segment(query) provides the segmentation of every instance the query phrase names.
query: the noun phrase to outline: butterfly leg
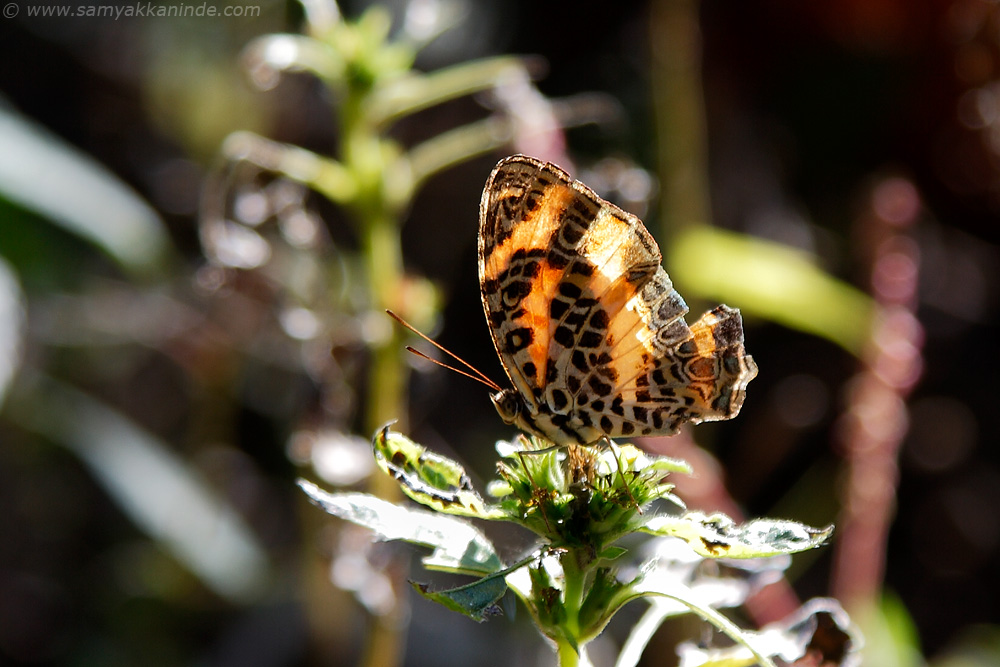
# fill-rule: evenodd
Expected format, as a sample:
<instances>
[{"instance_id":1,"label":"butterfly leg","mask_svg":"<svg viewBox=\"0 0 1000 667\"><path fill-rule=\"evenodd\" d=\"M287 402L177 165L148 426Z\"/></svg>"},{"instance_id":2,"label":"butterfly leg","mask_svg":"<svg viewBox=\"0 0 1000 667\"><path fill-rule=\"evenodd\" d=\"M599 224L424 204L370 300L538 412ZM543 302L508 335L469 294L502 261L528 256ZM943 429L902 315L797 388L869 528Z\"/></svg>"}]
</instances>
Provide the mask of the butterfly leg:
<instances>
[{"instance_id":1,"label":"butterfly leg","mask_svg":"<svg viewBox=\"0 0 1000 667\"><path fill-rule=\"evenodd\" d=\"M609 448L613 455L625 490L631 502L639 514L643 514L642 510L631 491L623 470L619 453L615 451L615 446L609 437L605 435L597 442Z\"/></svg>"},{"instance_id":2,"label":"butterfly leg","mask_svg":"<svg viewBox=\"0 0 1000 667\"><path fill-rule=\"evenodd\" d=\"M518 450L517 454L525 474L532 486L533 491L533 495L539 498L541 493L541 489L534 480L527 466L524 456L525 452ZM547 530L549 534L553 534L552 526L549 522L543 502L539 502L538 506ZM542 453L550 450L539 450L528 452L530 454Z\"/></svg>"}]
</instances>

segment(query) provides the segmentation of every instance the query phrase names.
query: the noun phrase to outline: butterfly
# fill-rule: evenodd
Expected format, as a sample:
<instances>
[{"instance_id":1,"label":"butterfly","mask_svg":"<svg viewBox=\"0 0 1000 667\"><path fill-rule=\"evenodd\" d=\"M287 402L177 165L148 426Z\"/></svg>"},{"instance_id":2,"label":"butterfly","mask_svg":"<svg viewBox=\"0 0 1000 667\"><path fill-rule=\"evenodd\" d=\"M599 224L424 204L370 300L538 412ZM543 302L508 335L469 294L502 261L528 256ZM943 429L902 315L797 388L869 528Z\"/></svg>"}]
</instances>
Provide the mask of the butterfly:
<instances>
[{"instance_id":1,"label":"butterfly","mask_svg":"<svg viewBox=\"0 0 1000 667\"><path fill-rule=\"evenodd\" d=\"M607 202L556 165L519 154L500 161L486 183L481 201L478 249L482 302L494 345L513 388L496 387L491 399L503 421L558 445L593 444L605 438L675 434L681 424L730 419L740 412L747 384L757 375L757 366L745 350L740 311L721 304L689 326L683 318L689 309L662 267L662 256L654 239L638 218Z\"/></svg>"}]
</instances>

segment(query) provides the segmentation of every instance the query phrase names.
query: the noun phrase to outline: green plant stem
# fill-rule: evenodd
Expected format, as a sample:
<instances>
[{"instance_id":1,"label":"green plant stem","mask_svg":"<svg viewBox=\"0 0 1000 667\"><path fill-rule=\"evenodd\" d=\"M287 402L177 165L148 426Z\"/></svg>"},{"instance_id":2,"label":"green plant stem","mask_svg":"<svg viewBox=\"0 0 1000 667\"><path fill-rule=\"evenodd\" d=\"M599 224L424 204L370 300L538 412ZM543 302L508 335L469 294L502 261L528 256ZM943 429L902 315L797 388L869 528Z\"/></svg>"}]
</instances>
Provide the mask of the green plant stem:
<instances>
[{"instance_id":1,"label":"green plant stem","mask_svg":"<svg viewBox=\"0 0 1000 667\"><path fill-rule=\"evenodd\" d=\"M390 308L398 309L401 304L397 304L399 288L402 282L402 261L398 225L388 216L383 214L371 217L367 222L364 254L368 276L372 305L377 312ZM401 341L398 328L392 327L390 336L372 345L373 362L370 376L366 430L373 432L391 420L405 419L404 404L405 370L400 358Z\"/></svg>"},{"instance_id":2,"label":"green plant stem","mask_svg":"<svg viewBox=\"0 0 1000 667\"><path fill-rule=\"evenodd\" d=\"M580 662L580 656L576 648L568 641L563 639L557 642L557 647L558 663L560 667L577 667Z\"/></svg>"},{"instance_id":3,"label":"green plant stem","mask_svg":"<svg viewBox=\"0 0 1000 667\"><path fill-rule=\"evenodd\" d=\"M566 624L566 629L576 637L579 633L579 614L583 603L585 574L579 566L577 550L568 550L561 559L564 576L564 606L567 615Z\"/></svg>"},{"instance_id":4,"label":"green plant stem","mask_svg":"<svg viewBox=\"0 0 1000 667\"><path fill-rule=\"evenodd\" d=\"M585 594L586 582L586 570L580 566L580 551L576 549L569 549L560 559L563 571L563 605L565 616L561 631L562 639L559 644L560 665L572 664L576 665L579 659L578 652L582 650L583 639L581 639L580 616ZM563 643L569 644L573 657L572 662L564 662L567 658Z\"/></svg>"},{"instance_id":5,"label":"green plant stem","mask_svg":"<svg viewBox=\"0 0 1000 667\"><path fill-rule=\"evenodd\" d=\"M403 281L403 263L400 239L398 210L387 200L385 182L388 171L386 144L364 112L366 99L372 94L369 85L362 81L351 81L339 112L338 120L342 132L341 162L353 176L357 195L349 207L359 234L369 293L369 306L377 314L394 305ZM365 421L366 430L371 432L391 420L405 417L404 392L407 375L400 354L401 346L399 330L392 328L389 335L375 340L370 345L372 360L368 380ZM361 664L371 667L401 665L405 641L405 612L398 608L385 616L372 616ZM392 501L400 499L399 487L383 476L374 476L371 489L377 497ZM402 581L396 581L402 591Z\"/></svg>"},{"instance_id":6,"label":"green plant stem","mask_svg":"<svg viewBox=\"0 0 1000 667\"><path fill-rule=\"evenodd\" d=\"M652 44L653 86L659 141L662 238L669 239L689 226L711 223L711 212L707 172L705 116L701 83L701 37L698 22L699 0L659 0L651 6L650 35Z\"/></svg>"}]
</instances>

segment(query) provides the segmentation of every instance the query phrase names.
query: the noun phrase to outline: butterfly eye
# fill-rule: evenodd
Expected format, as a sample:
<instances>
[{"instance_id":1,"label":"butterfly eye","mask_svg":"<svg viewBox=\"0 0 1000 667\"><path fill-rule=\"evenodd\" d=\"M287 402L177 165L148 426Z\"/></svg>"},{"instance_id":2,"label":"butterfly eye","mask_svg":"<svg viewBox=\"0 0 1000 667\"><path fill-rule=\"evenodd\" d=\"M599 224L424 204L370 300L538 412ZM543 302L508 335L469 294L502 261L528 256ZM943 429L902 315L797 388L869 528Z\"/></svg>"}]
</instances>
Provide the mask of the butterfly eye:
<instances>
[{"instance_id":1,"label":"butterfly eye","mask_svg":"<svg viewBox=\"0 0 1000 667\"><path fill-rule=\"evenodd\" d=\"M510 389L504 389L491 395L491 399L497 411L505 423L512 424L516 422L520 413L521 405L517 395Z\"/></svg>"}]
</instances>

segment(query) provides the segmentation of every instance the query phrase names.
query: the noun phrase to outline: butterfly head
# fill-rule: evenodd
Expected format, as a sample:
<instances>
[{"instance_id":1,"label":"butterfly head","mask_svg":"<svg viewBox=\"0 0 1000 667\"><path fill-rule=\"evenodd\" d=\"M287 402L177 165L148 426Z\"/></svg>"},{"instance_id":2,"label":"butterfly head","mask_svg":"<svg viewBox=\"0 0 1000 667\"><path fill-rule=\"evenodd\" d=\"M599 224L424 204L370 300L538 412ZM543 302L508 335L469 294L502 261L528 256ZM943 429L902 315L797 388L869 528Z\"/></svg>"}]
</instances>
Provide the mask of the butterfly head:
<instances>
[{"instance_id":1,"label":"butterfly head","mask_svg":"<svg viewBox=\"0 0 1000 667\"><path fill-rule=\"evenodd\" d=\"M525 419L526 409L520 396L515 389L508 388L502 389L490 395L491 400L504 423L517 426L523 430L533 432L534 428L529 428Z\"/></svg>"},{"instance_id":2,"label":"butterfly head","mask_svg":"<svg viewBox=\"0 0 1000 667\"><path fill-rule=\"evenodd\" d=\"M580 432L567 427L567 419L565 415L554 414L540 405L541 409L533 409L516 389L508 388L493 392L490 397L497 411L505 423L516 427L522 431L557 445L576 444L588 444L596 441L602 434L590 428Z\"/></svg>"},{"instance_id":3,"label":"butterfly head","mask_svg":"<svg viewBox=\"0 0 1000 667\"><path fill-rule=\"evenodd\" d=\"M522 396L516 389L508 388L495 391L490 397L502 420L507 424L515 426L522 431L555 443L561 443L567 437L557 429L545 427L550 425L545 418L547 413L537 413L528 406Z\"/></svg>"}]
</instances>

